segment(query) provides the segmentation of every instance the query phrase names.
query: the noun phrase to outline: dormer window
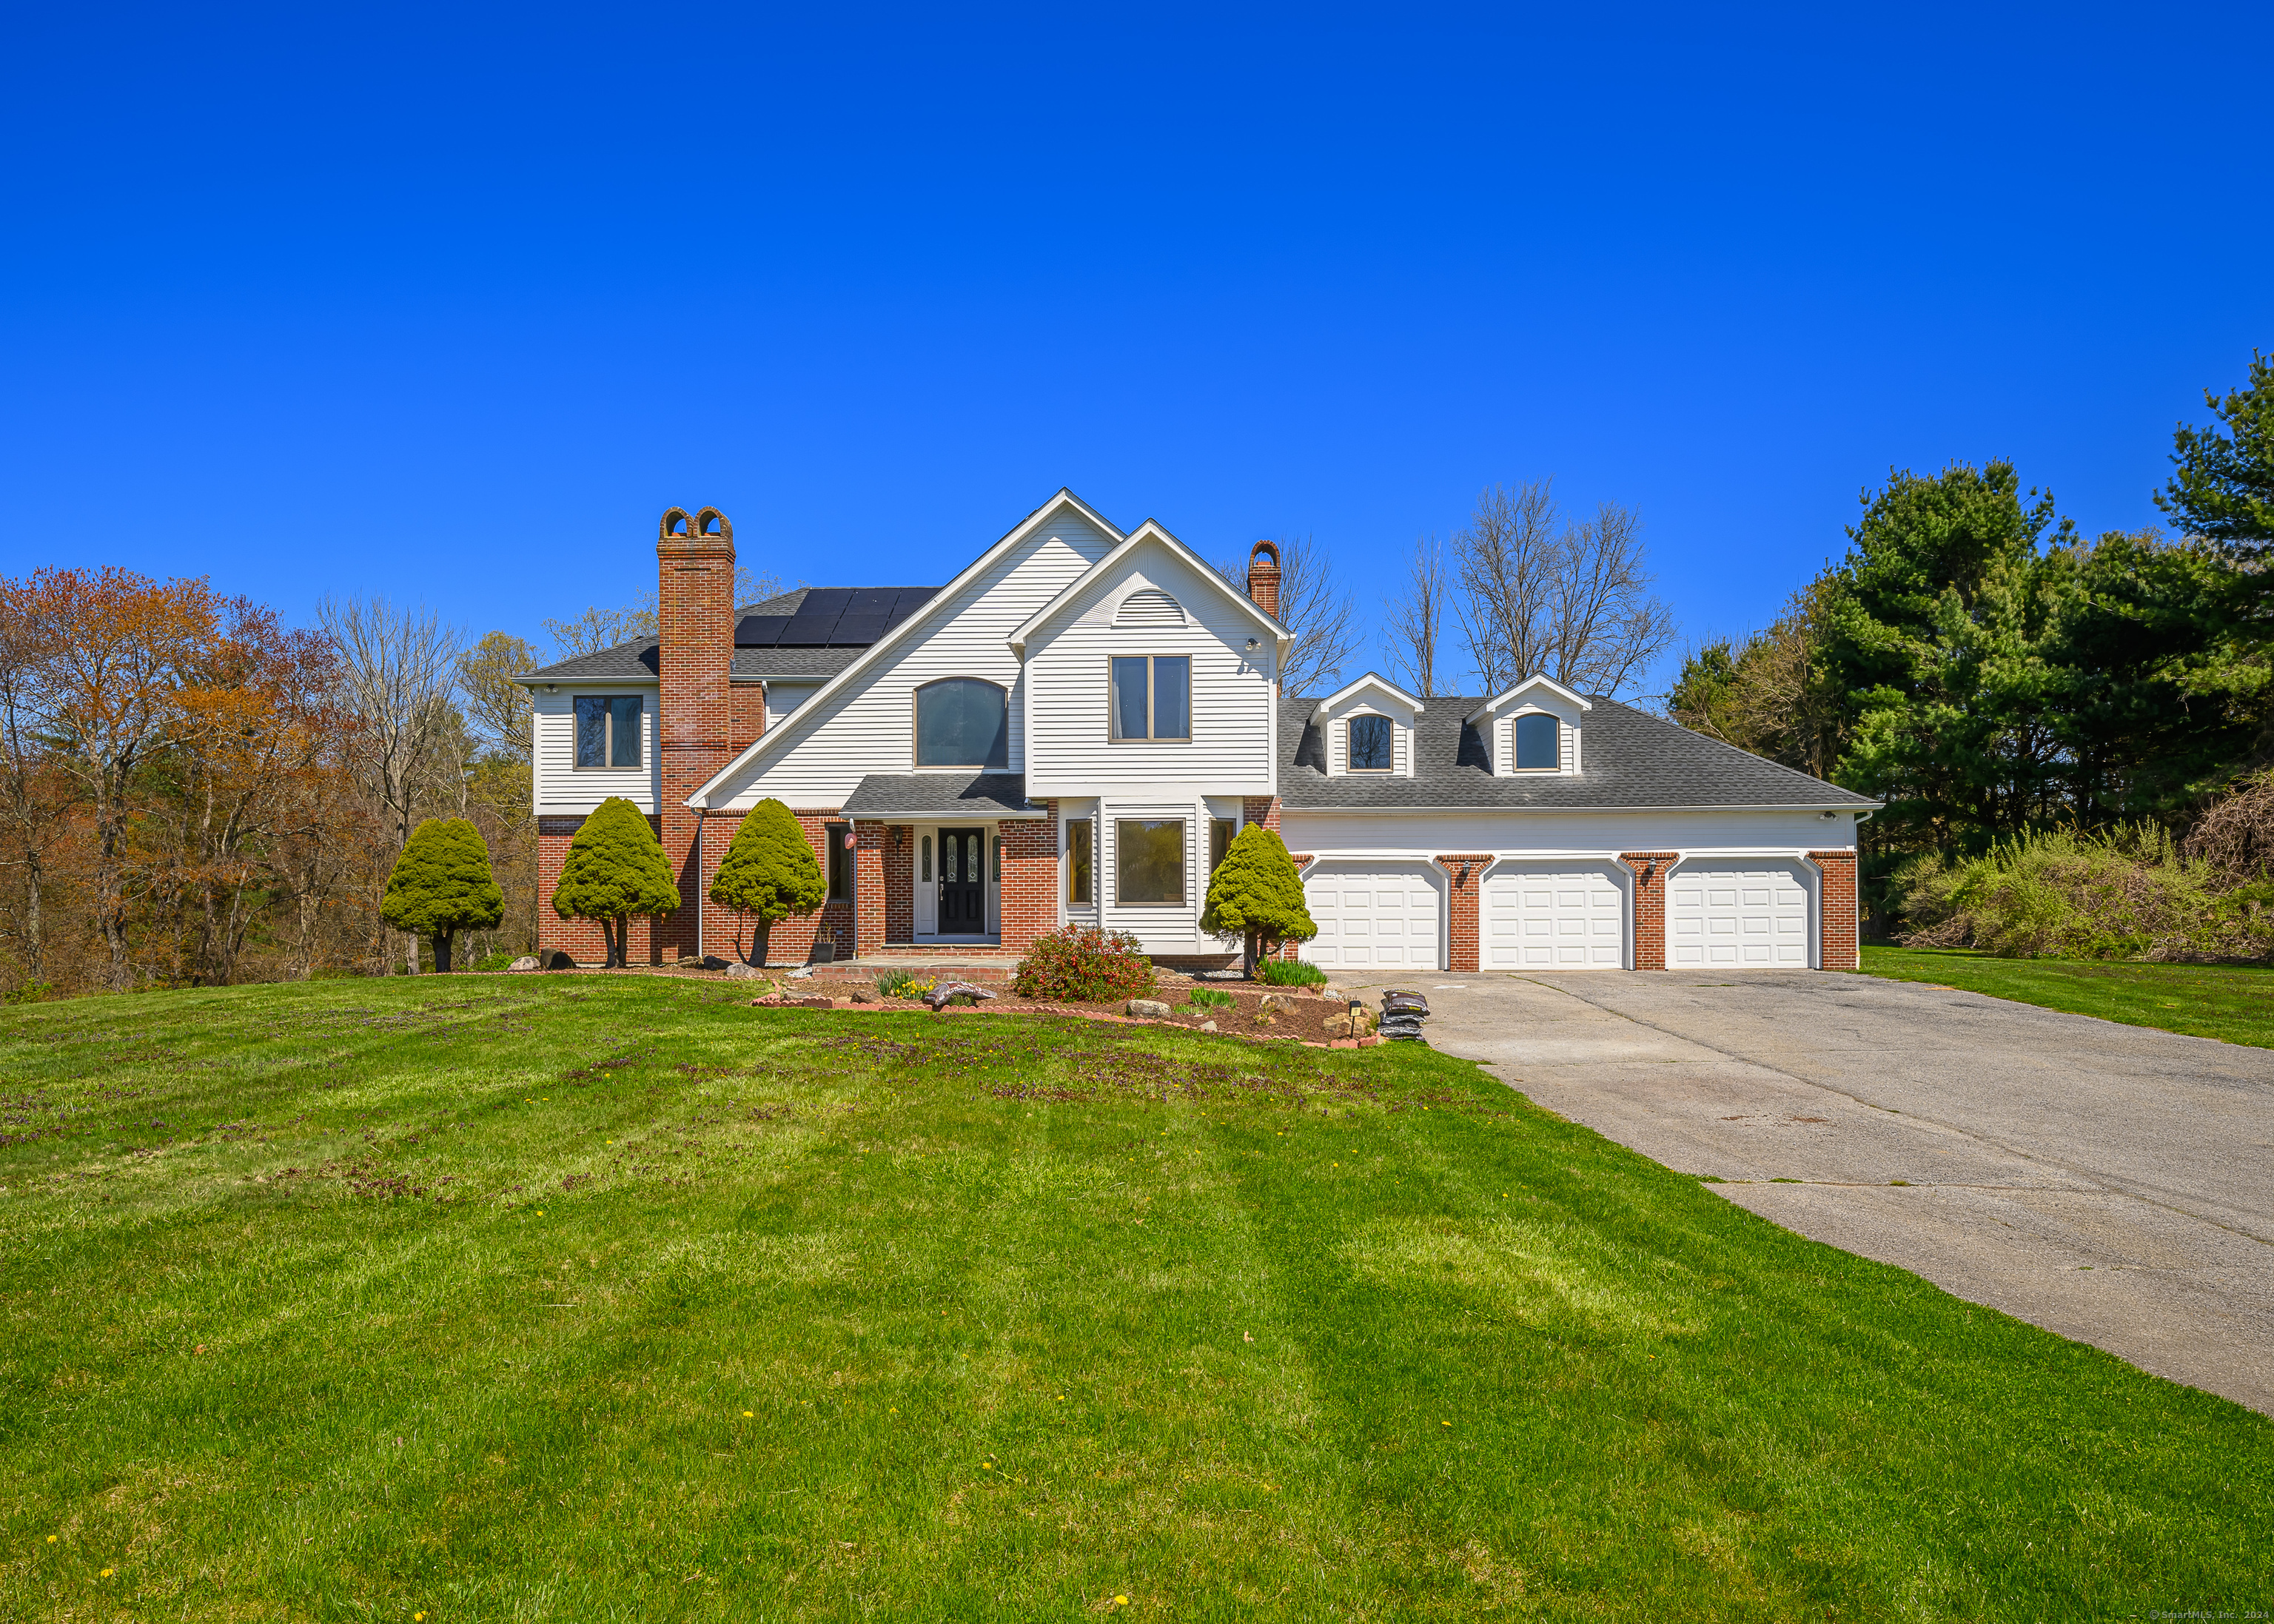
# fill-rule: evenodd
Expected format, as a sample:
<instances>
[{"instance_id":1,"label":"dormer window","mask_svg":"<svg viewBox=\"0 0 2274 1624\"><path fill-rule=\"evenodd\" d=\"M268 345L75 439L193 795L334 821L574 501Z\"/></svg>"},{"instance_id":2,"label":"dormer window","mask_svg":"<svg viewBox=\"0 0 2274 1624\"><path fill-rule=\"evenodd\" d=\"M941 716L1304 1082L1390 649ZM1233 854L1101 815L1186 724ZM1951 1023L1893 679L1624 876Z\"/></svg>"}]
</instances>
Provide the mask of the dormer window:
<instances>
[{"instance_id":1,"label":"dormer window","mask_svg":"<svg viewBox=\"0 0 2274 1624\"><path fill-rule=\"evenodd\" d=\"M1559 718L1550 714L1533 713L1519 716L1514 722L1515 770L1520 771L1561 770Z\"/></svg>"},{"instance_id":2,"label":"dormer window","mask_svg":"<svg viewBox=\"0 0 2274 1624\"><path fill-rule=\"evenodd\" d=\"M1389 717L1367 715L1349 718L1347 743L1349 771L1355 772L1388 772L1393 770L1393 723Z\"/></svg>"}]
</instances>

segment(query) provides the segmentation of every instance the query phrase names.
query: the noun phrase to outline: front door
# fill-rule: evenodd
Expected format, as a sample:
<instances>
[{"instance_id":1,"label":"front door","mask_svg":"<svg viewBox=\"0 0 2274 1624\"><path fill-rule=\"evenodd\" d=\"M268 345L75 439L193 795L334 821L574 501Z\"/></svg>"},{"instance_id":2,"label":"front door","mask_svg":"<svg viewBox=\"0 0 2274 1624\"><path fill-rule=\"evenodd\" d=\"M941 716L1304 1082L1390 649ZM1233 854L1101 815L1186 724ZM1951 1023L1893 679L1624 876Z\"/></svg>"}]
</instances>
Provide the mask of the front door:
<instances>
[{"instance_id":1,"label":"front door","mask_svg":"<svg viewBox=\"0 0 2274 1624\"><path fill-rule=\"evenodd\" d=\"M941 858L938 888L938 934L945 936L983 936L986 931L985 831L975 829L943 829L938 831Z\"/></svg>"}]
</instances>

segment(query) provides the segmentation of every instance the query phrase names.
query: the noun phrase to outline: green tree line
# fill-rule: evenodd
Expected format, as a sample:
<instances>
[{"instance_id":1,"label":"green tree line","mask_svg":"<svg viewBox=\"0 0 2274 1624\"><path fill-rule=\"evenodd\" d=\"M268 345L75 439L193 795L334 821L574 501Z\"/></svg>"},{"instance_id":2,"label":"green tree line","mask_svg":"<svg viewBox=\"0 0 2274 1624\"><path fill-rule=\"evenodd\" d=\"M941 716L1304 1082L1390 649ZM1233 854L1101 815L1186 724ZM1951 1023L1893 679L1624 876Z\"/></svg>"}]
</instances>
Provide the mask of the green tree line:
<instances>
[{"instance_id":1,"label":"green tree line","mask_svg":"<svg viewBox=\"0 0 2274 1624\"><path fill-rule=\"evenodd\" d=\"M1864 496L1845 556L1799 590L1766 629L1706 644L1688 655L1667 698L1674 719L1717 739L1886 801L1863 831L1865 906L1887 924L1887 876L1922 853L1968 858L2032 831L2147 822L2182 831L2220 794L2274 760L2274 357L2254 356L2244 387L2205 398L2218 423L2176 432L2172 477L2155 500L2179 529L2083 535L2006 461L1954 465L1929 477L1900 470Z\"/></svg>"}]
</instances>

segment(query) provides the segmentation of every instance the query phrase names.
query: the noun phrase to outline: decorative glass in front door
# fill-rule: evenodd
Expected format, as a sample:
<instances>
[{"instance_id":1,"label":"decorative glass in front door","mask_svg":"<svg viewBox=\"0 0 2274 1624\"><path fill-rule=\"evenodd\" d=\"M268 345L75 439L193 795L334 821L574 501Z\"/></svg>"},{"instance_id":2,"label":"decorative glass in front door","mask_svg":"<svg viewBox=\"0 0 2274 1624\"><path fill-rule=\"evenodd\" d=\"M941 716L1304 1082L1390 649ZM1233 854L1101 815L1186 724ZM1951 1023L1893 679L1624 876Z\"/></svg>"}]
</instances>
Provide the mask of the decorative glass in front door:
<instances>
[{"instance_id":1,"label":"decorative glass in front door","mask_svg":"<svg viewBox=\"0 0 2274 1624\"><path fill-rule=\"evenodd\" d=\"M942 829L939 832L941 855L937 933L943 935L984 935L986 929L985 834L982 830Z\"/></svg>"}]
</instances>

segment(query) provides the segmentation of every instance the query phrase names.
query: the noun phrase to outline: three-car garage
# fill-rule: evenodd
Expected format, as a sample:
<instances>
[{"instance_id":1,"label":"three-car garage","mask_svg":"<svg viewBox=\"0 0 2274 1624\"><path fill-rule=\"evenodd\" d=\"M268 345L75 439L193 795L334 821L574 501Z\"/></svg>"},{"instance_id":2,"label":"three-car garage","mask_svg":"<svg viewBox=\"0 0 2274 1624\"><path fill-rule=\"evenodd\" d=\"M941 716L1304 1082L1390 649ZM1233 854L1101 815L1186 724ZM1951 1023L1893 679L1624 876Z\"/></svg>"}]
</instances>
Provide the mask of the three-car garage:
<instances>
[{"instance_id":1,"label":"three-car garage","mask_svg":"<svg viewBox=\"0 0 2274 1624\"><path fill-rule=\"evenodd\" d=\"M1434 861L1324 857L1304 870L1305 899L1319 934L1302 948L1302 957L1326 968L1441 970L1452 963L1451 923L1460 913L1450 894L1455 883L1476 887L1477 968L1487 972L1635 968L1635 873L1616 859L1511 857L1455 863L1453 874ZM1817 963L1819 876L1805 859L1766 856L1683 855L1664 875L1664 964L1670 969L1808 968Z\"/></svg>"}]
</instances>

